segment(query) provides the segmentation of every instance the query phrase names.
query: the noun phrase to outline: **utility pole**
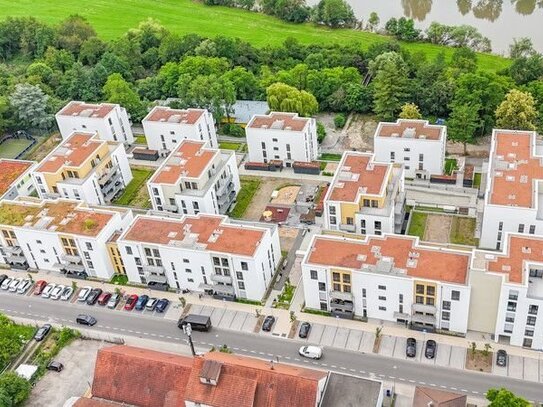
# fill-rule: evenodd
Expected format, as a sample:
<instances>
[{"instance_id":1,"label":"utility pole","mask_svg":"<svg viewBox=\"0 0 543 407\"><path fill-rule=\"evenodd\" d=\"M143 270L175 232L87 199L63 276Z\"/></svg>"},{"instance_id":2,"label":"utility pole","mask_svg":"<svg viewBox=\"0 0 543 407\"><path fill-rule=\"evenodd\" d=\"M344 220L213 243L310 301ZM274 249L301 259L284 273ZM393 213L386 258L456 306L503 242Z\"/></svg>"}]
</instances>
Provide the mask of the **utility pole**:
<instances>
[{"instance_id":1,"label":"utility pole","mask_svg":"<svg viewBox=\"0 0 543 407\"><path fill-rule=\"evenodd\" d=\"M192 328L190 323L187 323L187 324L183 326L183 332L187 335L189 344L191 349L192 355L195 356L196 356L196 351L195 353L194 345L192 339Z\"/></svg>"}]
</instances>

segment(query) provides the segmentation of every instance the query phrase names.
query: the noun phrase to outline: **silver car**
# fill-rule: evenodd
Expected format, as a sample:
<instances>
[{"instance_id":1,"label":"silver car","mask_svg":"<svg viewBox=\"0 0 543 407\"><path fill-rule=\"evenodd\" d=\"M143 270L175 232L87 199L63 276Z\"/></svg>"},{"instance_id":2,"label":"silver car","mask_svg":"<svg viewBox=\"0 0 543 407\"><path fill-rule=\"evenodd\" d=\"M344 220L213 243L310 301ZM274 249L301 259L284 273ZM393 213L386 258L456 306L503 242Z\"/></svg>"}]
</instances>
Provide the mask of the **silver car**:
<instances>
[{"instance_id":1,"label":"silver car","mask_svg":"<svg viewBox=\"0 0 543 407\"><path fill-rule=\"evenodd\" d=\"M42 298L49 298L56 285L55 283L49 283L44 289L41 295Z\"/></svg>"},{"instance_id":2,"label":"silver car","mask_svg":"<svg viewBox=\"0 0 543 407\"><path fill-rule=\"evenodd\" d=\"M71 287L65 287L62 292L61 297L60 295L60 300L65 301L69 300L71 297L73 293L73 288Z\"/></svg>"},{"instance_id":3,"label":"silver car","mask_svg":"<svg viewBox=\"0 0 543 407\"><path fill-rule=\"evenodd\" d=\"M0 287L0 288L4 290L8 290L9 287L13 279L9 277L3 281L1 286Z\"/></svg>"},{"instance_id":4,"label":"silver car","mask_svg":"<svg viewBox=\"0 0 543 407\"><path fill-rule=\"evenodd\" d=\"M22 278L17 278L12 281L9 286L9 291L12 292L16 292L18 287L23 280Z\"/></svg>"},{"instance_id":5,"label":"silver car","mask_svg":"<svg viewBox=\"0 0 543 407\"><path fill-rule=\"evenodd\" d=\"M79 293L78 297L78 301L81 302L85 302L90 293L92 289L92 287L88 286L84 286Z\"/></svg>"},{"instance_id":6,"label":"silver car","mask_svg":"<svg viewBox=\"0 0 543 407\"><path fill-rule=\"evenodd\" d=\"M51 291L50 298L53 300L59 300L65 287L64 285L58 285Z\"/></svg>"},{"instance_id":7,"label":"silver car","mask_svg":"<svg viewBox=\"0 0 543 407\"><path fill-rule=\"evenodd\" d=\"M32 284L30 280L31 279L24 279L19 285L17 289L17 293L19 294L23 294L30 288Z\"/></svg>"}]
</instances>

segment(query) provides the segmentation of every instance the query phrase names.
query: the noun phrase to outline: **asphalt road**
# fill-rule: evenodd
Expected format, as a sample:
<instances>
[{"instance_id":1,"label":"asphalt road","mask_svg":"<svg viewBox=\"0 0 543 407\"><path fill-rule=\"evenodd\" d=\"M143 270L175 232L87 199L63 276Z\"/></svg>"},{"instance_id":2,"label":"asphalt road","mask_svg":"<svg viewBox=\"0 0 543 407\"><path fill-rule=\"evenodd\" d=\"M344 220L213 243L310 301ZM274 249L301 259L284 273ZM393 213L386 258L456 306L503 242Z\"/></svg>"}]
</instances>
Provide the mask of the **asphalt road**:
<instances>
[{"instance_id":1,"label":"asphalt road","mask_svg":"<svg viewBox=\"0 0 543 407\"><path fill-rule=\"evenodd\" d=\"M315 361L299 357L298 350L303 343L294 340L259 334L248 334L240 332L214 328L208 333L193 332L194 342L197 348L208 349L212 346L219 347L225 344L236 353L267 359L277 359L289 363L370 377L392 382L426 386L462 392L475 397L482 397L489 388L504 387L532 401L543 401L543 386L537 383L492 375L427 365L420 363L389 358L383 356L330 348L325 348L322 359ZM127 335L168 342L184 343L187 339L174 321L159 316L142 314L134 311L130 312L106 309L97 305L92 307L82 304L53 301L31 296L24 296L0 291L0 312L16 317L29 319L34 321L76 326L75 319L79 313L88 313L99 321L92 329L113 335Z\"/></svg>"}]
</instances>

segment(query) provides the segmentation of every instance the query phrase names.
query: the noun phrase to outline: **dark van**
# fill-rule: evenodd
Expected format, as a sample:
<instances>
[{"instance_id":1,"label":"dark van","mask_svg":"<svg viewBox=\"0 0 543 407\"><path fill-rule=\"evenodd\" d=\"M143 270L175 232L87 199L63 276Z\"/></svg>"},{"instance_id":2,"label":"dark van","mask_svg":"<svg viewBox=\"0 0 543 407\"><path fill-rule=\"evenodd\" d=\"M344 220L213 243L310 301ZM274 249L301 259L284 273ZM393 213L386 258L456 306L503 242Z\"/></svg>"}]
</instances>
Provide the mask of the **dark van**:
<instances>
[{"instance_id":1,"label":"dark van","mask_svg":"<svg viewBox=\"0 0 543 407\"><path fill-rule=\"evenodd\" d=\"M180 319L178 322L178 327L183 330L183 326L190 323L192 330L201 331L209 331L212 325L211 320L209 316L190 314L185 317Z\"/></svg>"}]
</instances>

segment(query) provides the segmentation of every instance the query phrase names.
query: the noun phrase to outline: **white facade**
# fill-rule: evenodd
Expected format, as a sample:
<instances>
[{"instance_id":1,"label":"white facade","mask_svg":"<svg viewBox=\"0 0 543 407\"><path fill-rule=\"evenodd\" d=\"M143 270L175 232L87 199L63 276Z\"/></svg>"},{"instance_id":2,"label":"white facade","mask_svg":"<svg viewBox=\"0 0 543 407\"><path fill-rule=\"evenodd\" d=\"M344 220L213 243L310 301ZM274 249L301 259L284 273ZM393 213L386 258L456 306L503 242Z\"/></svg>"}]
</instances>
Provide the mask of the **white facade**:
<instances>
[{"instance_id":1,"label":"white facade","mask_svg":"<svg viewBox=\"0 0 543 407\"><path fill-rule=\"evenodd\" d=\"M431 175L435 174L439 175L443 174L447 139L447 131L445 126L431 125L426 120L408 120L400 119L395 123L380 122L374 136L374 149L376 161L403 164L406 178L427 178Z\"/></svg>"},{"instance_id":2,"label":"white facade","mask_svg":"<svg viewBox=\"0 0 543 407\"><path fill-rule=\"evenodd\" d=\"M30 196L35 190L35 188L31 174L36 166L36 162L32 161L5 159L1 157L0 162L0 199L8 199L12 200L19 196Z\"/></svg>"},{"instance_id":3,"label":"white facade","mask_svg":"<svg viewBox=\"0 0 543 407\"><path fill-rule=\"evenodd\" d=\"M374 161L372 153L345 152L324 199L324 224L326 229L355 233L365 235L379 235L387 233L400 233L404 217L404 209L405 199L403 166L396 164L387 164Z\"/></svg>"},{"instance_id":4,"label":"white facade","mask_svg":"<svg viewBox=\"0 0 543 407\"><path fill-rule=\"evenodd\" d=\"M296 113L286 113L272 112L268 115L255 115L247 125L245 130L249 156L248 162L266 163L272 160L282 160L285 166L290 167L294 161L309 162L316 161L318 157L318 148L316 128L316 120L312 118L300 118Z\"/></svg>"},{"instance_id":5,"label":"white facade","mask_svg":"<svg viewBox=\"0 0 543 407\"><path fill-rule=\"evenodd\" d=\"M233 203L240 189L240 183L238 169L234 151L223 151L206 147L207 142L199 142L184 140L172 152L148 182L148 188L154 210L185 214L196 214L200 213L217 214L225 214Z\"/></svg>"},{"instance_id":6,"label":"white facade","mask_svg":"<svg viewBox=\"0 0 543 407\"><path fill-rule=\"evenodd\" d=\"M522 233L532 235L538 235L543 234L543 190L541 186L543 179L543 166L540 161L543 156L543 144L537 141L536 132L505 130L494 130L492 140L485 195L483 220L481 230L480 247L490 249L501 249L507 233Z\"/></svg>"},{"instance_id":7,"label":"white facade","mask_svg":"<svg viewBox=\"0 0 543 407\"><path fill-rule=\"evenodd\" d=\"M191 140L208 142L210 147L217 149L218 145L214 120L212 114L205 109L173 109L161 106L155 106L142 121L147 143L149 149L158 151L163 156L167 155L183 140Z\"/></svg>"},{"instance_id":8,"label":"white facade","mask_svg":"<svg viewBox=\"0 0 543 407\"><path fill-rule=\"evenodd\" d=\"M14 268L23 269L27 268L60 272L70 275L87 276L110 280L115 271L105 244L112 235L126 227L132 218L131 210L112 210L108 208L92 208L83 203L65 200L36 200L32 202L4 201L0 204L1 210L14 213L24 210L26 224L19 224L15 216L13 223L0 225L2 232L0 238L1 250L0 261Z\"/></svg>"},{"instance_id":9,"label":"white facade","mask_svg":"<svg viewBox=\"0 0 543 407\"><path fill-rule=\"evenodd\" d=\"M102 140L114 141L129 144L133 143L134 139L128 114L126 109L117 104L104 103L98 104L90 104L83 102L75 101L71 101L55 115L56 121L63 139L68 138L73 132L90 132L97 133Z\"/></svg>"},{"instance_id":10,"label":"white facade","mask_svg":"<svg viewBox=\"0 0 543 407\"><path fill-rule=\"evenodd\" d=\"M137 216L129 227L117 241L128 278L131 282L147 284L154 283L168 284L172 288L206 292L220 298L232 299L238 297L257 301L261 300L269 284L281 258L281 253L277 226L245 222L230 222L225 216L205 215L201 214L196 216L185 215L181 219L155 216Z\"/></svg>"}]
</instances>

